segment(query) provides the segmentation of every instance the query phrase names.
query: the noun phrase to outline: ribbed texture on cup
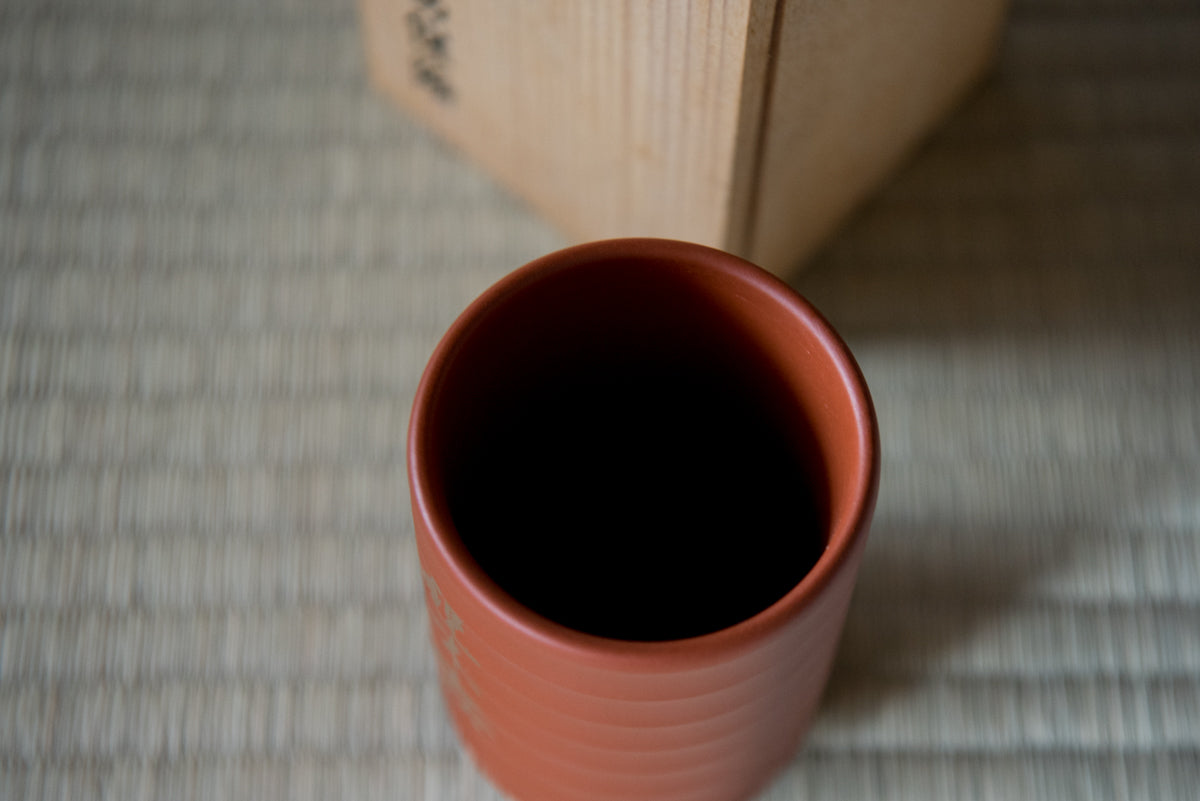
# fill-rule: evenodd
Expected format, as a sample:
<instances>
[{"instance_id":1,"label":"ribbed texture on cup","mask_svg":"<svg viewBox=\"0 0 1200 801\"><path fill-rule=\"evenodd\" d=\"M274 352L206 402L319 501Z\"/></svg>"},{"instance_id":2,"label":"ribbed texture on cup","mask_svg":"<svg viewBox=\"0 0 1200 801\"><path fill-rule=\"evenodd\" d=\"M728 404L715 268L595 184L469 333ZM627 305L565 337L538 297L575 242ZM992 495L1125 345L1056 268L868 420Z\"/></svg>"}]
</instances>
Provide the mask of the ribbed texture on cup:
<instances>
[{"instance_id":1,"label":"ribbed texture on cup","mask_svg":"<svg viewBox=\"0 0 1200 801\"><path fill-rule=\"evenodd\" d=\"M409 472L417 539L442 689L462 740L494 782L520 801L737 801L754 793L789 759L809 725L824 687L846 613L878 487L878 431L863 377L843 343L811 306L775 278L734 256L687 243L653 240L613 240L570 248L534 261L492 286L457 319L435 350L417 393L409 428ZM811 426L813 441L805 452L828 486L827 548L808 575L773 605L723 630L690 639L658 642L624 642L583 634L542 618L507 595L477 564L457 531L446 501L447 464L460 446L455 433L471 429L471 409L490 402L502 371L550 358L539 350L548 337L562 335L571 347L626 330L651 343L685 334L707 342L741 342L758 372L736 377L757 385L761 374L782 377L779 397ZM665 322L675 333L668 337L649 322Z\"/></svg>"},{"instance_id":2,"label":"ribbed texture on cup","mask_svg":"<svg viewBox=\"0 0 1200 801\"><path fill-rule=\"evenodd\" d=\"M749 644L711 650L700 657L687 649L635 647L637 654L627 659L564 650L492 610L464 587L419 522L418 532L432 636L439 663L442 691L462 740L495 783L521 801L732 801L752 795L795 751L814 714L830 668L853 586L861 548L854 550L811 603L777 629Z\"/></svg>"}]
</instances>

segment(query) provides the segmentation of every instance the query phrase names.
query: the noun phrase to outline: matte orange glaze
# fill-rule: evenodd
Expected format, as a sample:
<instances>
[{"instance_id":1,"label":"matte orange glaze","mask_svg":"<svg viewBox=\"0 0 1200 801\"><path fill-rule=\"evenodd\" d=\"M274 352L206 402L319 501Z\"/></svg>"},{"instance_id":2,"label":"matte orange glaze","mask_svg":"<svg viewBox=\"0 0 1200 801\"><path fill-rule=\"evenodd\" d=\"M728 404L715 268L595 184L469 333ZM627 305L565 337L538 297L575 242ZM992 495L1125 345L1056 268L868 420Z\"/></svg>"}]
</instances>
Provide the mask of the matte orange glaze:
<instances>
[{"instance_id":1,"label":"matte orange glaze","mask_svg":"<svg viewBox=\"0 0 1200 801\"><path fill-rule=\"evenodd\" d=\"M815 310L778 279L739 258L709 248L665 240L633 239L597 242L553 253L519 269L490 288L455 321L433 354L417 392L409 428L408 463L418 548L443 693L462 741L498 786L520 801L733 801L749 797L792 757L811 721L828 676L857 573L878 487L879 447L874 411L862 375L843 342ZM714 313L685 321L711 343L729 335L751 343L757 368L782 378L793 413L806 419L815 440L814 461L827 483L825 548L814 567L785 595L762 611L723 629L685 639L637 642L606 638L567 628L524 607L485 574L459 537L446 498L445 461L456 445L455 421L470 419L473 407L488 404L487 388L504 379L530 347L554 347L528 338L560 319L593 318L593 327L627 313L621 297L634 283L651 282L697 299Z\"/></svg>"}]
</instances>

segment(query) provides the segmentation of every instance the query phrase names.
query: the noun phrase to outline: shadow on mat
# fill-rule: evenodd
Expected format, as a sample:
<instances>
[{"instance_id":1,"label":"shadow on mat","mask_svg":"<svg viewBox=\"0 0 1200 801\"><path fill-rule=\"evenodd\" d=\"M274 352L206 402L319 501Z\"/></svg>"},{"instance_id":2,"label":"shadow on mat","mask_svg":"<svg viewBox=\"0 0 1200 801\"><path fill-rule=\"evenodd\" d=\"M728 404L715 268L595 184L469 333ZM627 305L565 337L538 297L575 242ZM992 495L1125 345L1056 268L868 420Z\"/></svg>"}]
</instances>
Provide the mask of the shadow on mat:
<instances>
[{"instance_id":1,"label":"shadow on mat","mask_svg":"<svg viewBox=\"0 0 1200 801\"><path fill-rule=\"evenodd\" d=\"M1179 169L1198 148L1184 138L1151 153L1144 137L1114 135L1093 118L1074 117L1057 102L1055 86L1019 70L1009 74L1002 68L804 270L796 270L789 283L824 312L859 357L871 384L873 367L882 379L875 396L882 426L893 416L889 403L909 411L924 388L895 353L956 354L938 368L940 381L957 388L955 365L969 365L976 394L988 369L1035 383L1046 369L1047 393L1078 394L1086 411L1092 371L1118 381L1121 367L1103 362L1105 353L1116 352L1131 366L1141 353L1196 340L1200 299L1200 242L1192 226L1199 183L1195 169ZM1021 474L1029 457L1007 464L1014 515L976 513L989 492L961 496L956 516L924 510L889 495L891 484L929 466L906 461L914 446L889 454L889 444L909 433L883 430L884 458L880 505L822 714L866 720L890 695L936 679L928 666L937 656L1010 611L1031 582L1065 569L1078 545L1077 526L1094 524L1086 480L1064 483L1062 494L1042 490ZM936 434L952 444L958 438L986 439L968 413L978 398L953 396L944 404L965 411ZM1005 457L948 448L969 467ZM1032 536L1025 524L1032 519L1050 520ZM995 545L1016 537L1026 547L1009 549ZM1074 354L1096 359L1096 364L1070 364ZM1039 411L1039 397L1028 398L1030 414ZM1075 379L1056 377L1061 363Z\"/></svg>"}]
</instances>

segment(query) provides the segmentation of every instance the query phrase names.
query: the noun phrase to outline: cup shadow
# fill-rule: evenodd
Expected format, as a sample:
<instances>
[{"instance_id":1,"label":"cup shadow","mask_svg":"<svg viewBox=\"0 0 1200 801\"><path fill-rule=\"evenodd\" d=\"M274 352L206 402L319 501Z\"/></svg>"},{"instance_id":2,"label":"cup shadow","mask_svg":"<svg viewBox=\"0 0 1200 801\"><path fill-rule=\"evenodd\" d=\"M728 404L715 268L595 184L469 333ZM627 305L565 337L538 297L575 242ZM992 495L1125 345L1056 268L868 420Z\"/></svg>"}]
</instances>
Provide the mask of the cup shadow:
<instances>
[{"instance_id":1,"label":"cup shadow","mask_svg":"<svg viewBox=\"0 0 1200 801\"><path fill-rule=\"evenodd\" d=\"M1066 497L1016 477L1006 491L1020 506L1009 515L982 483L958 496L922 488L925 481L953 480L953 470L976 468L1007 481L1037 459L1054 467L1055 443L1012 445L1021 414L1055 415L1043 405L1058 394L1086 392L1091 370L1104 374L1103 354L1118 350L1130 363L1166 343L1195 341L1200 300L1200 239L1194 236L1195 171L1182 176L1170 166L1197 152L1191 145L1167 143L1165 152L1150 154L1143 138L1099 130L1096 119L1075 120L1060 106L1054 85L1040 86L1005 58L997 72L807 266L787 276L790 284L825 314L860 359L879 412L884 454L880 504L821 715L862 719L892 696L934 679L938 658L1008 611L1039 583L1070 565L1079 546L1079 525L1096 524L1081 485L1068 484ZM1013 376L1045 391L1011 403L1008 430L972 413L992 389ZM906 426L918 412L936 441L923 441ZM1093 366L1070 363L1078 354L1097 360ZM949 419L941 426L936 416L949 410ZM1064 365L1070 378L1055 378Z\"/></svg>"},{"instance_id":2,"label":"cup shadow","mask_svg":"<svg viewBox=\"0 0 1200 801\"><path fill-rule=\"evenodd\" d=\"M830 680L822 704L822 715L846 723L869 720L874 710L891 697L913 691L934 678L947 661L947 652L997 621L1040 580L1072 559L1073 544L1063 531L1020 532L990 528L977 528L964 538L961 531L932 529L912 530L899 526L873 530Z\"/></svg>"}]
</instances>

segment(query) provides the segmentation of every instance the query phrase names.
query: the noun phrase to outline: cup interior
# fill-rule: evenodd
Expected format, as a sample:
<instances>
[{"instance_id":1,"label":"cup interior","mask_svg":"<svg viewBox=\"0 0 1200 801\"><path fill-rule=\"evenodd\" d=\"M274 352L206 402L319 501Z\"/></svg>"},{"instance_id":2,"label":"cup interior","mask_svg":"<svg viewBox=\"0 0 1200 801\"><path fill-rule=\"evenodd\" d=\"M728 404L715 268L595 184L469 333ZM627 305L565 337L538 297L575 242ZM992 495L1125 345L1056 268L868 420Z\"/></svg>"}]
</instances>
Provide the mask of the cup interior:
<instances>
[{"instance_id":1,"label":"cup interior","mask_svg":"<svg viewBox=\"0 0 1200 801\"><path fill-rule=\"evenodd\" d=\"M765 610L798 585L823 555L848 507L865 435L842 367L830 354L827 326L775 280L749 268L637 255L543 266L526 272L467 311L431 391L425 452L432 491L460 541L485 575L520 605L569 629L616 640L665 641L699 636L732 626Z\"/></svg>"}]
</instances>

